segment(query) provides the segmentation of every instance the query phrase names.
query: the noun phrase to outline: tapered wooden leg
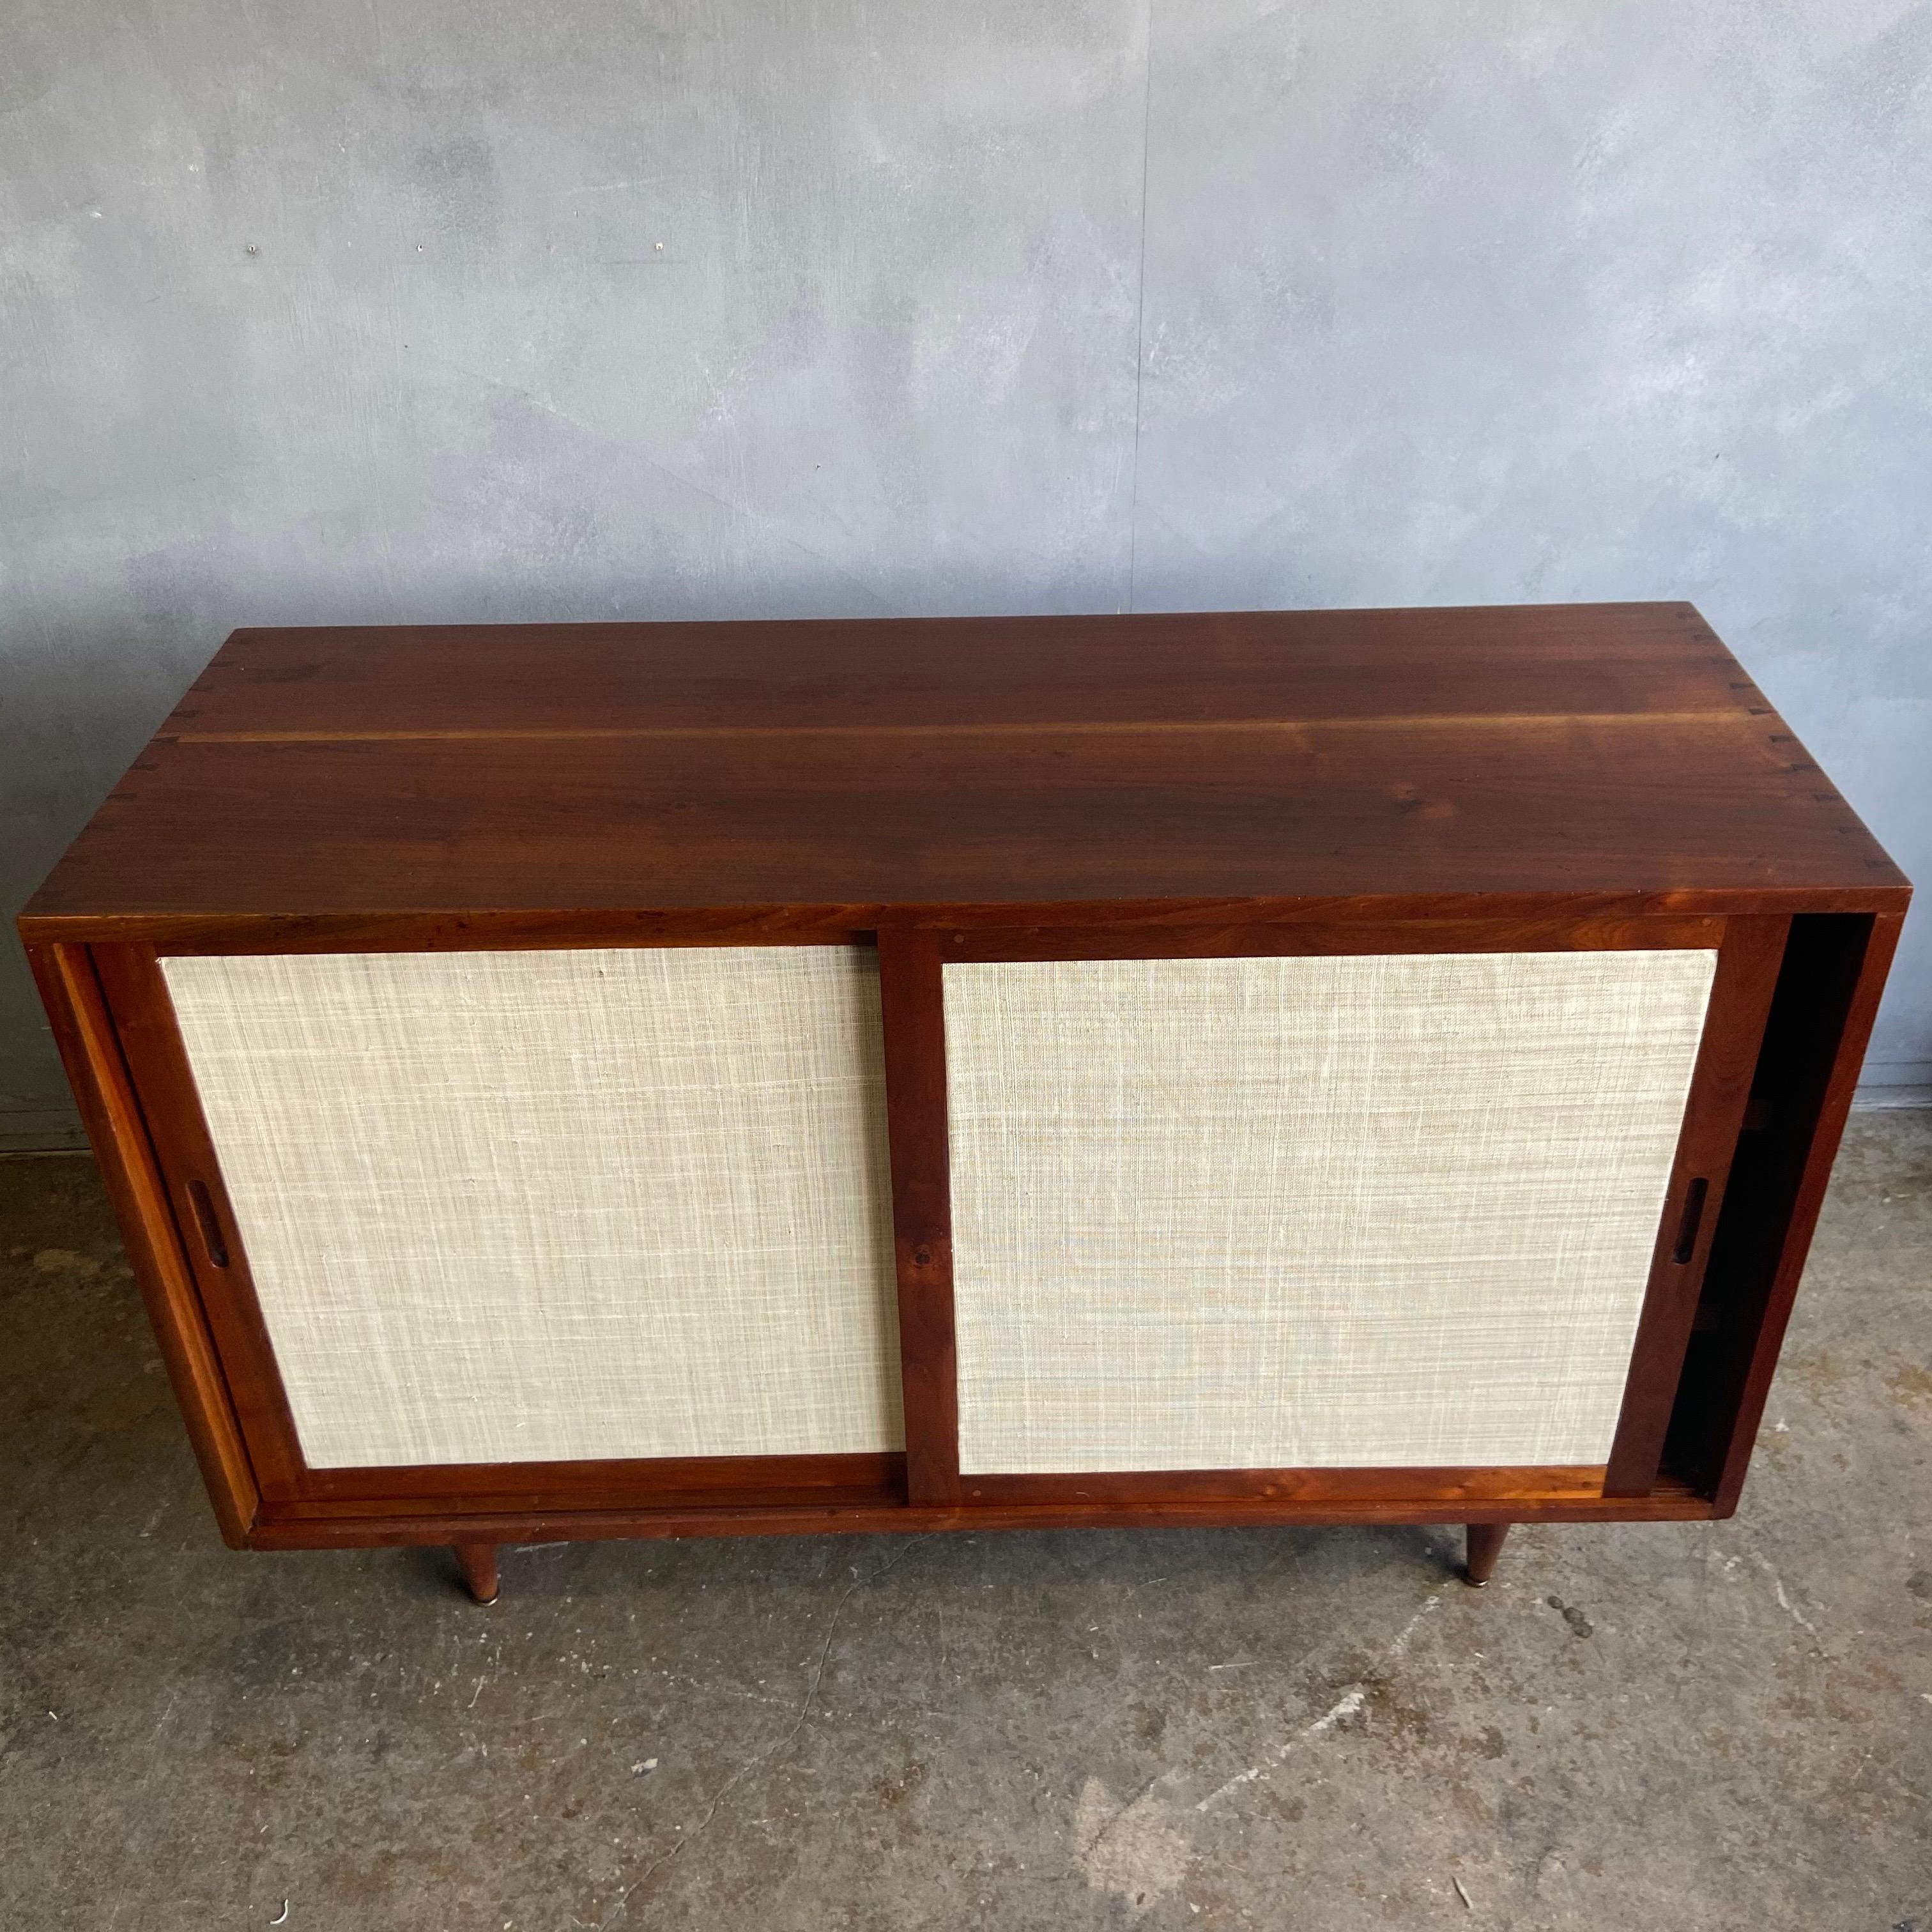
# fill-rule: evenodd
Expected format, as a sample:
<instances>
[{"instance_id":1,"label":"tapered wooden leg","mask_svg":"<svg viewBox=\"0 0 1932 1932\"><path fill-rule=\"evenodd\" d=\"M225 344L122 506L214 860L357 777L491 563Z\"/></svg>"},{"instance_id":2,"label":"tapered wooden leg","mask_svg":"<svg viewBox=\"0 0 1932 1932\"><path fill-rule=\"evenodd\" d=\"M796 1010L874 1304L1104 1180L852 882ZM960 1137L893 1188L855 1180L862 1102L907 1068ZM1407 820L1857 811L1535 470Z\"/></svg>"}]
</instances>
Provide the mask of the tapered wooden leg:
<instances>
[{"instance_id":1,"label":"tapered wooden leg","mask_svg":"<svg viewBox=\"0 0 1932 1932\"><path fill-rule=\"evenodd\" d=\"M454 1544L454 1549L459 1569L474 1600L481 1605L491 1603L496 1598L499 1586L496 1544L484 1542L469 1542Z\"/></svg>"},{"instance_id":2,"label":"tapered wooden leg","mask_svg":"<svg viewBox=\"0 0 1932 1932\"><path fill-rule=\"evenodd\" d=\"M1492 1575L1510 1526L1506 1522L1494 1523L1472 1523L1466 1526L1466 1558L1463 1579L1472 1586L1480 1587L1486 1584Z\"/></svg>"}]
</instances>

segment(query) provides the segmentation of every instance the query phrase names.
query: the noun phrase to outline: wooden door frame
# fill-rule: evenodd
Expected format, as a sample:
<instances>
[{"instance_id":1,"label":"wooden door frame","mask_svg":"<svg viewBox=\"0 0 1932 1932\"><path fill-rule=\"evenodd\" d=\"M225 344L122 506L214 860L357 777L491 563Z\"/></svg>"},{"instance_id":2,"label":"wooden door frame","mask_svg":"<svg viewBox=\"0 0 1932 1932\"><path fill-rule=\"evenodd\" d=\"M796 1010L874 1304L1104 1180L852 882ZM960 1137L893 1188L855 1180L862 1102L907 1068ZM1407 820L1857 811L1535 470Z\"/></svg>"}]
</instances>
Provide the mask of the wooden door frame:
<instances>
[{"instance_id":1,"label":"wooden door frame","mask_svg":"<svg viewBox=\"0 0 1932 1932\"><path fill-rule=\"evenodd\" d=\"M250 1265L159 960L172 949L132 943L92 947L87 958L105 1028L112 1034L166 1223L151 1231L194 1286L195 1311L216 1364L259 1504L285 1520L406 1517L430 1508L448 1513L806 1506L893 1507L905 1500L902 1452L627 1458L500 1463L432 1463L316 1468L307 1462ZM767 944L834 944L815 934ZM646 941L650 947L682 944L670 939Z\"/></svg>"},{"instance_id":2,"label":"wooden door frame","mask_svg":"<svg viewBox=\"0 0 1932 1932\"><path fill-rule=\"evenodd\" d=\"M905 1395L908 1496L912 1504L938 1508L1107 1503L1414 1502L1645 1500L1658 1491L1666 1430L1790 922L1786 916L1593 919L1558 916L1527 919L1231 924L1156 931L1139 926L881 928L879 937ZM1718 959L1662 1213L1614 1441L1606 1466L1230 1469L963 1475L959 1467L958 1379L943 971L947 964L1715 948Z\"/></svg>"}]
</instances>

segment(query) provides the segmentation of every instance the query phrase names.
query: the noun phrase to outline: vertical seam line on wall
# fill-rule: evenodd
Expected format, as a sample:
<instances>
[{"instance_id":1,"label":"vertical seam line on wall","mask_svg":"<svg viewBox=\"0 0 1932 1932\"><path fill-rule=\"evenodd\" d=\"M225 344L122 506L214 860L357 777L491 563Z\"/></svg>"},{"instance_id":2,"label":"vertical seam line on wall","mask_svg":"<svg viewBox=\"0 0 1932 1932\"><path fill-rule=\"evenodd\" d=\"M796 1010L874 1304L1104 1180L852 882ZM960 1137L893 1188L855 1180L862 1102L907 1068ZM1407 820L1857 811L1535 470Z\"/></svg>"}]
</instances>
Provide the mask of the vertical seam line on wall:
<instances>
[{"instance_id":1,"label":"vertical seam line on wall","mask_svg":"<svg viewBox=\"0 0 1932 1932\"><path fill-rule=\"evenodd\" d=\"M1144 323L1154 24L1155 0L1148 0L1145 39L1143 131L1143 167L1138 224L1139 258L1136 314L1136 358L1133 441L1130 468L1129 584L1126 608L1130 613L1136 608L1138 464L1142 419L1142 395L1144 344Z\"/></svg>"}]
</instances>

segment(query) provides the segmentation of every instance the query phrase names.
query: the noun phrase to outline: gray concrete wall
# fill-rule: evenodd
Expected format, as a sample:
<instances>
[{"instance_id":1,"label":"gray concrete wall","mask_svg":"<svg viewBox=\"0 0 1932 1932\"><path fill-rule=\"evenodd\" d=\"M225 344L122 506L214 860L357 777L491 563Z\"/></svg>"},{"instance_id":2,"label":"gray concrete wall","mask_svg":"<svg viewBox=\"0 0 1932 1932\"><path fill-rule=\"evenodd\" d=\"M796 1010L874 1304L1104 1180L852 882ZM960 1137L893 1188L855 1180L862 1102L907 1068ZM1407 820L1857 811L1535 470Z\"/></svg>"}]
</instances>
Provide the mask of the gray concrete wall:
<instances>
[{"instance_id":1,"label":"gray concrete wall","mask_svg":"<svg viewBox=\"0 0 1932 1932\"><path fill-rule=\"evenodd\" d=\"M1932 7L1891 0L989 0L974 7L858 0L388 0L300 8L245 0L9 0L0 28L0 800L10 915L226 631L239 622L1090 610L1690 596L1703 607L1907 868L1932 881L1932 653L1928 651L1932 415ZM45 1138L70 1117L31 992L10 956L0 1010L0 1132ZM1932 932L1920 916L1882 1022L1873 1075L1894 1089L1932 1082Z\"/></svg>"}]
</instances>

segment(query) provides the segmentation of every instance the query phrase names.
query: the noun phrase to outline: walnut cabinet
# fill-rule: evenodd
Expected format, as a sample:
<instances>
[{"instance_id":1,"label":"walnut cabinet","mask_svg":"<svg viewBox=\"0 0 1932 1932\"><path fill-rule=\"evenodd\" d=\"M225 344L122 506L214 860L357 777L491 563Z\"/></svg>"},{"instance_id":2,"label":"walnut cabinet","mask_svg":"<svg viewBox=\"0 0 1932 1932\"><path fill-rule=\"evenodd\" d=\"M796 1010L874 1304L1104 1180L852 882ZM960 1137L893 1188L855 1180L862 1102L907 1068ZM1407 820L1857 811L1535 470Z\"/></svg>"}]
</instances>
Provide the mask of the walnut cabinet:
<instances>
[{"instance_id":1,"label":"walnut cabinet","mask_svg":"<svg viewBox=\"0 0 1932 1932\"><path fill-rule=\"evenodd\" d=\"M1731 655L1684 604L1018 620L244 631L231 636L31 904L21 922L226 1537L255 1548L442 1542L488 1596L498 1544L563 1538L1072 1525L1463 1522L1479 1580L1510 1522L1713 1517L1733 1509L1909 887Z\"/></svg>"}]
</instances>

